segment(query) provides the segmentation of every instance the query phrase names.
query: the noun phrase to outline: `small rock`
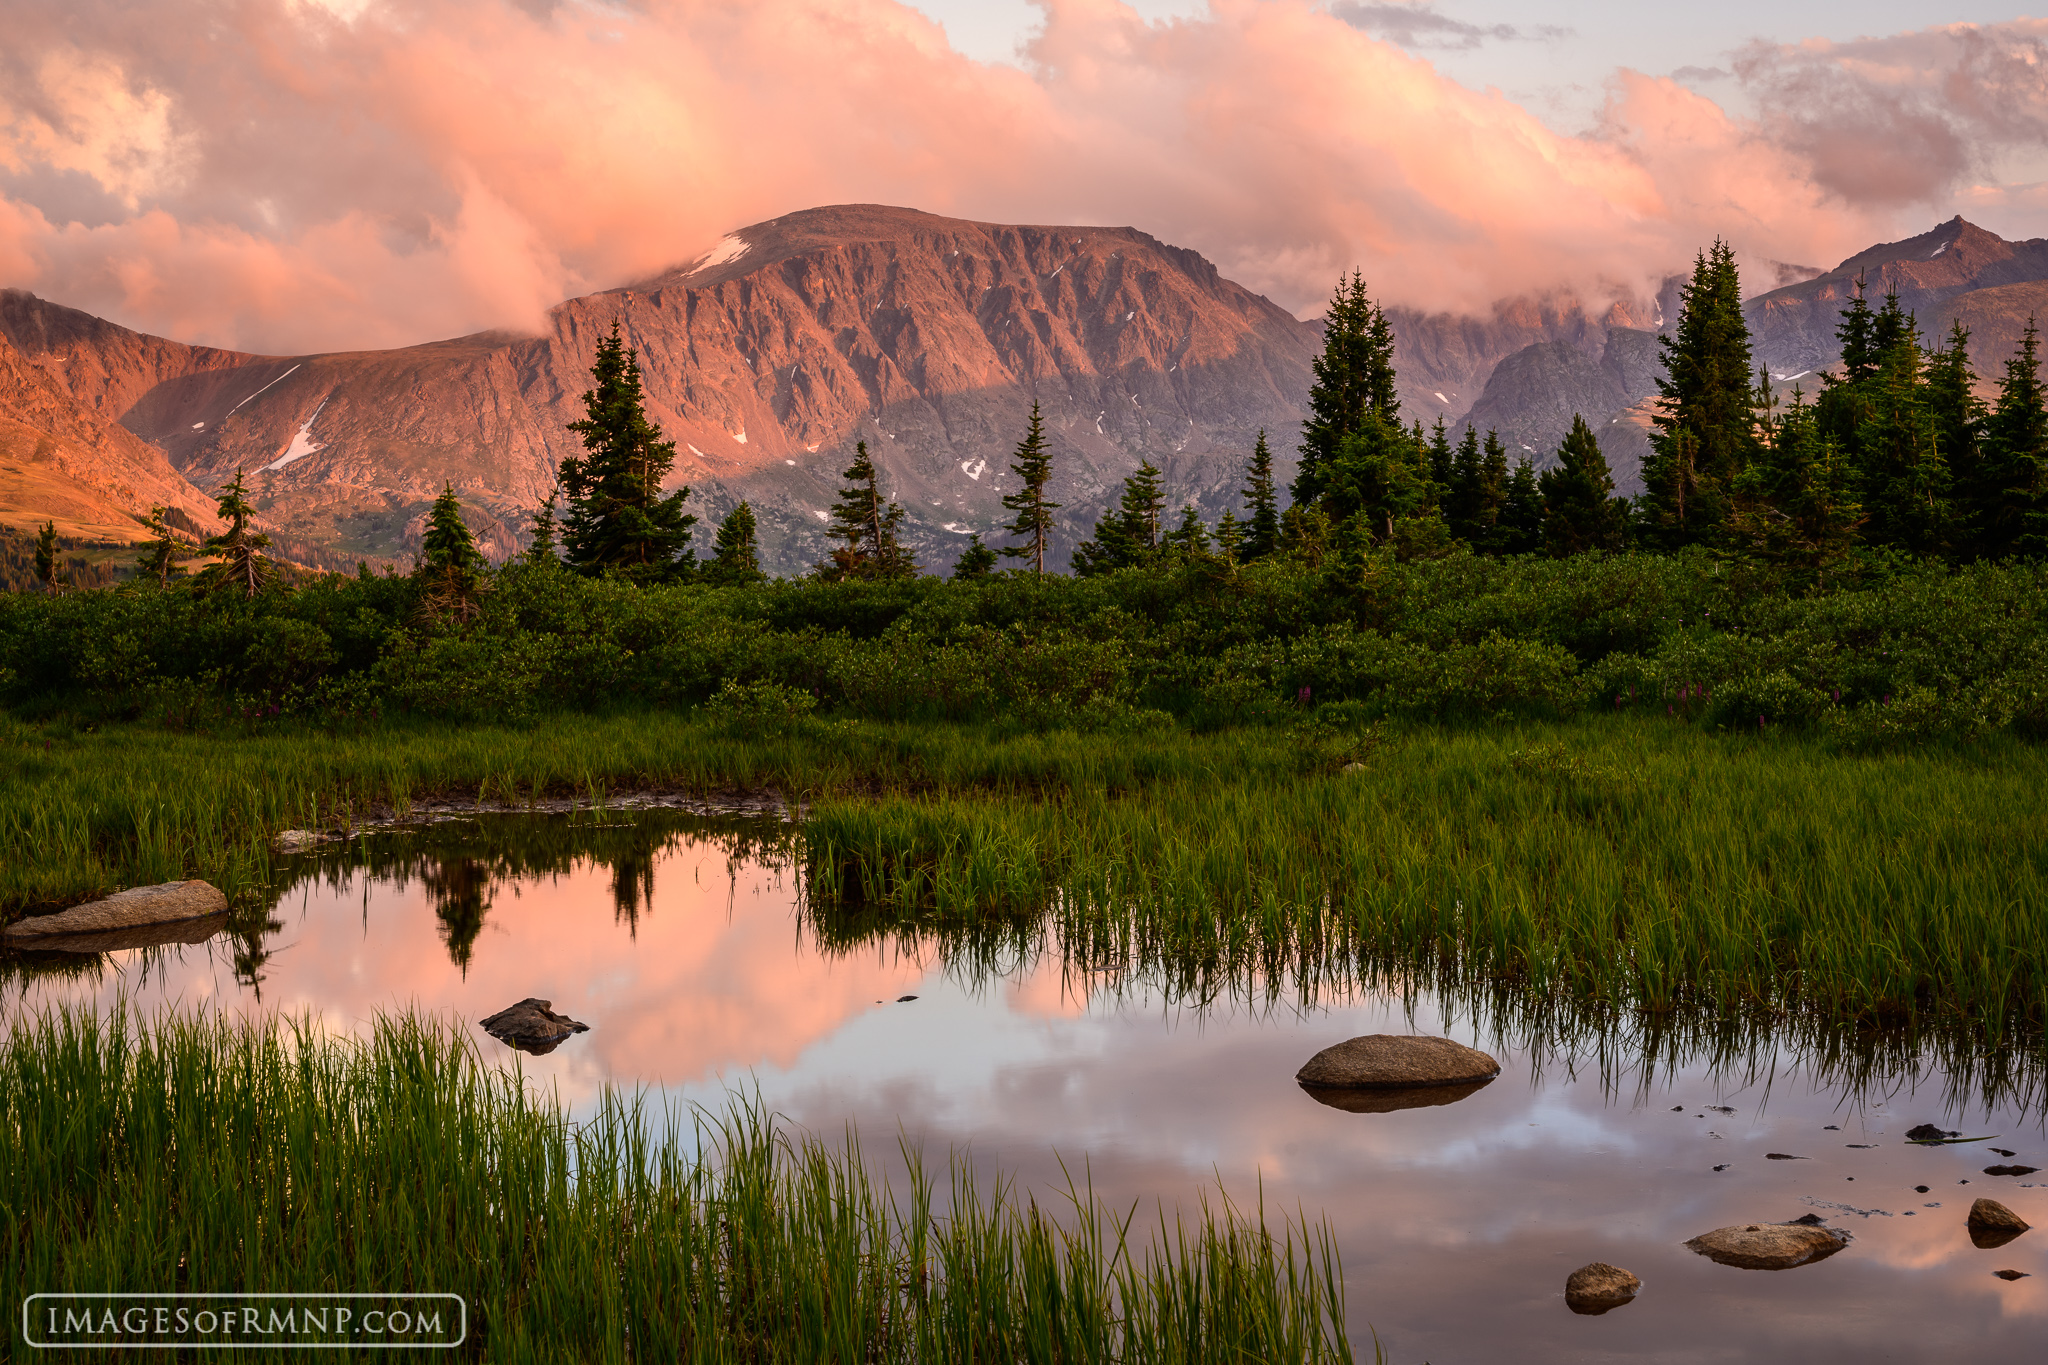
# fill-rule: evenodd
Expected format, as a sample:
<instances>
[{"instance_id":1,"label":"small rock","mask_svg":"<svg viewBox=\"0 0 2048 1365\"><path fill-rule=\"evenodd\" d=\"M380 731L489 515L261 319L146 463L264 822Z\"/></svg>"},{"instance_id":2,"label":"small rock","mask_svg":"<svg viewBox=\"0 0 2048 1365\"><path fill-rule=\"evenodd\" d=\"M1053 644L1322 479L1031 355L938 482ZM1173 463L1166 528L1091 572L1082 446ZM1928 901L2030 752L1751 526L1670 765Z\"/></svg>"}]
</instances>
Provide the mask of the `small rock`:
<instances>
[{"instance_id":1,"label":"small rock","mask_svg":"<svg viewBox=\"0 0 2048 1365\"><path fill-rule=\"evenodd\" d=\"M917 1000L919 997L913 994L909 994L898 997L897 1003L905 1003Z\"/></svg>"},{"instance_id":2,"label":"small rock","mask_svg":"<svg viewBox=\"0 0 2048 1365\"><path fill-rule=\"evenodd\" d=\"M1712 1169L1717 1172L1728 1170L1728 1164L1721 1164L1715 1165Z\"/></svg>"},{"instance_id":3,"label":"small rock","mask_svg":"<svg viewBox=\"0 0 2048 1365\"><path fill-rule=\"evenodd\" d=\"M1995 1200L1980 1198L1973 1203L1966 1220L1967 1229L1974 1245L1980 1249L1994 1249L2010 1242L2030 1229L2030 1225L2007 1207Z\"/></svg>"},{"instance_id":4,"label":"small rock","mask_svg":"<svg viewBox=\"0 0 2048 1365\"><path fill-rule=\"evenodd\" d=\"M1924 1193L1930 1192L1930 1187L1923 1185L1919 1185L1915 1187L1915 1192Z\"/></svg>"},{"instance_id":5,"label":"small rock","mask_svg":"<svg viewBox=\"0 0 2048 1365\"><path fill-rule=\"evenodd\" d=\"M1683 1113L1683 1106L1674 1106L1671 1112L1676 1112Z\"/></svg>"},{"instance_id":6,"label":"small rock","mask_svg":"<svg viewBox=\"0 0 2048 1365\"><path fill-rule=\"evenodd\" d=\"M1813 1212L1789 1221L1793 1224L1808 1226L1818 1226L1824 1223L1825 1219Z\"/></svg>"},{"instance_id":7,"label":"small rock","mask_svg":"<svg viewBox=\"0 0 2048 1365\"><path fill-rule=\"evenodd\" d=\"M1824 1125L1824 1131L1839 1131L1839 1125Z\"/></svg>"},{"instance_id":8,"label":"small rock","mask_svg":"<svg viewBox=\"0 0 2048 1365\"><path fill-rule=\"evenodd\" d=\"M550 1000L528 998L480 1021L480 1026L506 1044L534 1055L546 1055L575 1033L588 1031L588 1025L552 1012Z\"/></svg>"},{"instance_id":9,"label":"small rock","mask_svg":"<svg viewBox=\"0 0 2048 1365\"><path fill-rule=\"evenodd\" d=\"M1360 762L1353 761L1342 766L1341 771L1345 773L1360 773L1368 771L1367 765Z\"/></svg>"},{"instance_id":10,"label":"small rock","mask_svg":"<svg viewBox=\"0 0 2048 1365\"><path fill-rule=\"evenodd\" d=\"M1492 1080L1500 1071L1499 1063L1488 1054L1441 1037L1390 1035L1367 1035L1324 1048L1297 1072L1297 1081L1307 1088L1398 1088L1459 1085Z\"/></svg>"},{"instance_id":11,"label":"small rock","mask_svg":"<svg viewBox=\"0 0 2048 1365\"><path fill-rule=\"evenodd\" d=\"M1771 1160L1799 1160L1810 1159L1802 1156L1780 1153L1766 1153L1766 1159Z\"/></svg>"},{"instance_id":12,"label":"small rock","mask_svg":"<svg viewBox=\"0 0 2048 1365\"><path fill-rule=\"evenodd\" d=\"M1997 1277L2008 1282L2028 1277L2030 1273L2012 1269L2004 1269L1992 1273Z\"/></svg>"},{"instance_id":13,"label":"small rock","mask_svg":"<svg viewBox=\"0 0 2048 1365\"><path fill-rule=\"evenodd\" d=\"M1725 1115L1733 1115L1736 1111L1733 1107L1716 1105L1714 1106L1705 1106L1710 1111L1723 1113Z\"/></svg>"},{"instance_id":14,"label":"small rock","mask_svg":"<svg viewBox=\"0 0 2048 1365\"><path fill-rule=\"evenodd\" d=\"M1845 1144L1848 1149L1873 1149L1877 1144Z\"/></svg>"},{"instance_id":15,"label":"small rock","mask_svg":"<svg viewBox=\"0 0 2048 1365\"><path fill-rule=\"evenodd\" d=\"M225 894L202 880L188 880L126 890L104 899L75 906L54 914L27 918L6 927L5 936L11 939L31 939L50 936L92 934L204 918L226 912L228 906ZM35 947L31 942L20 946Z\"/></svg>"},{"instance_id":16,"label":"small rock","mask_svg":"<svg viewBox=\"0 0 2048 1365\"><path fill-rule=\"evenodd\" d=\"M1593 1262L1573 1272L1568 1278L1565 1292L1567 1304L1573 1312L1586 1315L1598 1315L1631 1302L1641 1285L1640 1279L1630 1271L1602 1262Z\"/></svg>"},{"instance_id":17,"label":"small rock","mask_svg":"<svg viewBox=\"0 0 2048 1365\"><path fill-rule=\"evenodd\" d=\"M1722 1227L1689 1240L1683 1245L1719 1263L1745 1269L1778 1270L1798 1267L1830 1256L1847 1244L1848 1234L1839 1230L1791 1224L1753 1224Z\"/></svg>"},{"instance_id":18,"label":"small rock","mask_svg":"<svg viewBox=\"0 0 2048 1365\"><path fill-rule=\"evenodd\" d=\"M1924 1123L1907 1130L1906 1140L1918 1142L1934 1142L1961 1136L1960 1131L1939 1129L1936 1125Z\"/></svg>"},{"instance_id":19,"label":"small rock","mask_svg":"<svg viewBox=\"0 0 2048 1365\"><path fill-rule=\"evenodd\" d=\"M2035 1173L2039 1168L2023 1165L2007 1165L2001 1164L1984 1168L1983 1174L1995 1176L2017 1176Z\"/></svg>"},{"instance_id":20,"label":"small rock","mask_svg":"<svg viewBox=\"0 0 2048 1365\"><path fill-rule=\"evenodd\" d=\"M2015 1150L1992 1147L1988 1149L1994 1153L2003 1157L2010 1158L2016 1155Z\"/></svg>"},{"instance_id":21,"label":"small rock","mask_svg":"<svg viewBox=\"0 0 2048 1365\"><path fill-rule=\"evenodd\" d=\"M273 850L281 854L293 854L303 852L317 846L321 841L321 837L317 832L297 829L289 829L280 832L273 838Z\"/></svg>"}]
</instances>

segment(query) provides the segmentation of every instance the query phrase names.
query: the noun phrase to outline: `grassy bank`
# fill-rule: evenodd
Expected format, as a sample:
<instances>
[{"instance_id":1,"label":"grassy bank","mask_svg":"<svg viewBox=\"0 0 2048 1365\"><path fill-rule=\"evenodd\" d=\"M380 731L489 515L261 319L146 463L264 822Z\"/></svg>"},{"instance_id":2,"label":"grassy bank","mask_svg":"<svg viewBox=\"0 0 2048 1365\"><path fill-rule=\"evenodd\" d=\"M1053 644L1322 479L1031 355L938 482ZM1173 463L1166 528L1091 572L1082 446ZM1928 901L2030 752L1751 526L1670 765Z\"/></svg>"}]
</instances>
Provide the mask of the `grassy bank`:
<instances>
[{"instance_id":1,"label":"grassy bank","mask_svg":"<svg viewBox=\"0 0 2048 1365\"><path fill-rule=\"evenodd\" d=\"M2048 754L2015 741L1847 756L1810 737L1719 735L1666 719L1625 716L1442 729L1255 728L1199 735L1169 728L1027 734L970 726L708 719L701 715L549 719L530 728L378 729L353 737L301 732L200 739L141 727L47 735L17 723L3 737L18 759L0 779L0 901L14 914L124 885L195 874L256 896L270 879L266 837L280 827L341 824L437 794L514 805L541 796L654 787L702 792L771 787L805 803L809 888L827 934L1057 916L1063 940L1106 962L1140 954L1169 965L1190 989L1249 968L1297 977L1443 964L1543 993L1642 1009L1799 1010L1831 1019L1964 1021L1994 1040L2048 1020L2048 812L2039 801Z\"/></svg>"},{"instance_id":2,"label":"grassy bank","mask_svg":"<svg viewBox=\"0 0 2048 1365\"><path fill-rule=\"evenodd\" d=\"M958 1163L936 1180L911 1151L896 1187L874 1175L857 1148L795 1139L744 1104L720 1121L651 1122L631 1098L613 1094L580 1126L434 1021L387 1018L368 1041L333 1041L302 1026L61 1014L11 1026L0 1071L0 1300L53 1291L408 1291L464 1294L471 1314L466 1358L499 1361L1346 1361L1341 1270L1325 1229L1265 1222L1220 1200L1188 1219L1109 1210L1082 1188L1054 1216L1001 1181L983 1181Z\"/></svg>"}]
</instances>

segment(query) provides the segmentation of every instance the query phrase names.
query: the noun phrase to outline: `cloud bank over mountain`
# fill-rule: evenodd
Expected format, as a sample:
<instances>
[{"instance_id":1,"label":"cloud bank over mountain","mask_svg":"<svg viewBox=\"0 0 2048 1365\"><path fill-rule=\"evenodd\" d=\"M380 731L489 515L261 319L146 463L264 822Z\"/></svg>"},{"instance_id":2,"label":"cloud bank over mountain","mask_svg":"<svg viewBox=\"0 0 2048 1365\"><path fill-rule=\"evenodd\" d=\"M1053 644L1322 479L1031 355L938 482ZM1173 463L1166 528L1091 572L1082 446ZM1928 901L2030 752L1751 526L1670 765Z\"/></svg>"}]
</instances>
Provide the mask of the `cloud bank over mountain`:
<instances>
[{"instance_id":1,"label":"cloud bank over mountain","mask_svg":"<svg viewBox=\"0 0 2048 1365\"><path fill-rule=\"evenodd\" d=\"M1640 294L1719 233L1751 257L1829 264L1933 210L2028 202L2029 192L1978 184L2000 149L2041 137L2047 23L1941 29L1849 44L1750 47L1727 60L1761 114L1746 120L1670 80L1617 71L1598 127L1564 137L1498 94L1462 88L1413 52L1301 0L1218 0L1204 19L1146 23L1114 0L1052 0L1026 68L978 64L950 49L940 28L894 0L649 0L619 6L525 0L14 0L0 67L0 280L157 334L272 353L394 345L488 328L532 328L555 301L686 261L736 226L818 203L874 201L999 222L1133 224L1213 258L1226 274L1296 310L1313 310L1339 272L1357 266L1389 303L1475 311L1504 296L1551 289Z\"/></svg>"}]
</instances>

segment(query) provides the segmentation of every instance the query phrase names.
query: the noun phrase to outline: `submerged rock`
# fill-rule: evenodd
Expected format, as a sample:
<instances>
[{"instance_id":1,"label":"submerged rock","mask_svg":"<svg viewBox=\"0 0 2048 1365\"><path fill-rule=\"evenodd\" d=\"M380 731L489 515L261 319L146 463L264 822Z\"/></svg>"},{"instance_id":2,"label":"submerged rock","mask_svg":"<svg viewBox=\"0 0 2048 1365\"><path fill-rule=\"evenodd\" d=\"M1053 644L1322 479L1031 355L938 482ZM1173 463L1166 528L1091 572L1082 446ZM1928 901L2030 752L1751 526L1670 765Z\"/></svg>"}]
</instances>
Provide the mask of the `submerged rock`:
<instances>
[{"instance_id":1,"label":"submerged rock","mask_svg":"<svg viewBox=\"0 0 2048 1365\"><path fill-rule=\"evenodd\" d=\"M480 1021L480 1026L506 1044L534 1055L546 1055L575 1033L588 1031L589 1026L552 1011L550 1000L528 998Z\"/></svg>"},{"instance_id":2,"label":"submerged rock","mask_svg":"<svg viewBox=\"0 0 2048 1365\"><path fill-rule=\"evenodd\" d=\"M1565 1293L1567 1304L1573 1312L1585 1315L1598 1315L1631 1302L1641 1286L1641 1280L1630 1271L1602 1262L1593 1262L1575 1271L1568 1277Z\"/></svg>"},{"instance_id":3,"label":"submerged rock","mask_svg":"<svg viewBox=\"0 0 2048 1365\"><path fill-rule=\"evenodd\" d=\"M1973 1244L1980 1249L1994 1249L2009 1243L2030 1229L2030 1225L2003 1204L1988 1198L1975 1199L1967 1217L1967 1227Z\"/></svg>"},{"instance_id":4,"label":"submerged rock","mask_svg":"<svg viewBox=\"0 0 2048 1365\"><path fill-rule=\"evenodd\" d=\"M2011 1269L2003 1269L1992 1273L1998 1278L2008 1281L2015 1281L2021 1278L2028 1278L2030 1273Z\"/></svg>"},{"instance_id":5,"label":"submerged rock","mask_svg":"<svg viewBox=\"0 0 2048 1365\"><path fill-rule=\"evenodd\" d=\"M1321 1050L1296 1073L1299 1084L1312 1089L1404 1089L1422 1087L1470 1085L1492 1080L1500 1071L1499 1063L1488 1054L1441 1037L1390 1035L1371 1035L1354 1038Z\"/></svg>"},{"instance_id":6,"label":"submerged rock","mask_svg":"<svg viewBox=\"0 0 2048 1365\"><path fill-rule=\"evenodd\" d=\"M2035 1173L2039 1168L2020 1164L2002 1165L1984 1167L1983 1174L1997 1176L2017 1176Z\"/></svg>"},{"instance_id":7,"label":"submerged rock","mask_svg":"<svg viewBox=\"0 0 2048 1365\"><path fill-rule=\"evenodd\" d=\"M1960 1131L1941 1129L1933 1124L1923 1123L1908 1130L1905 1136L1908 1141L1921 1142L1938 1142L1962 1136Z\"/></svg>"},{"instance_id":8,"label":"submerged rock","mask_svg":"<svg viewBox=\"0 0 2048 1365\"><path fill-rule=\"evenodd\" d=\"M169 924L223 914L229 906L223 892L199 879L128 889L104 899L75 906L55 914L28 918L7 927L4 935L11 940L31 940L18 946L42 947L32 939L106 933L145 926Z\"/></svg>"},{"instance_id":9,"label":"submerged rock","mask_svg":"<svg viewBox=\"0 0 2048 1365\"><path fill-rule=\"evenodd\" d=\"M1720 1228L1686 1241L1686 1247L1719 1263L1744 1269L1779 1270L1798 1267L1832 1255L1848 1243L1848 1234L1839 1230L1794 1224L1747 1224Z\"/></svg>"}]
</instances>

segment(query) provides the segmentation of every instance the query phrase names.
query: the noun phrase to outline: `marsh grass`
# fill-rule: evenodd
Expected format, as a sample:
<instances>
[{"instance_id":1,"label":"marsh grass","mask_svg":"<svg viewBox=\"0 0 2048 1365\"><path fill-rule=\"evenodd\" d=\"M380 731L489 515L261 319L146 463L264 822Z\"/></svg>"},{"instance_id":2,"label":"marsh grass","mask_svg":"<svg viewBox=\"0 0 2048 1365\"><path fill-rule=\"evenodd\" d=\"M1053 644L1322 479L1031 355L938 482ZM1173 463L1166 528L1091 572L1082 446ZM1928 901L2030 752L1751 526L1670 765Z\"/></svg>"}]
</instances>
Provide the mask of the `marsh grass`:
<instances>
[{"instance_id":1,"label":"marsh grass","mask_svg":"<svg viewBox=\"0 0 2048 1365\"><path fill-rule=\"evenodd\" d=\"M383 1018L364 1040L324 1036L311 1020L243 1022L179 1013L147 1018L64 1009L11 1023L0 1080L0 1302L40 1290L459 1292L471 1307L467 1358L500 1361L1348 1361L1342 1271L1327 1225L1268 1218L1220 1197L1183 1216L1109 1208L1081 1179L1046 1207L1008 1181L983 1179L957 1159L938 1177L907 1147L896 1181L879 1175L851 1135L839 1146L790 1133L756 1103L738 1099L726 1115L649 1113L640 1097L607 1090L582 1124L514 1071L493 1069L441 1021L406 1015Z\"/></svg>"}]
</instances>

